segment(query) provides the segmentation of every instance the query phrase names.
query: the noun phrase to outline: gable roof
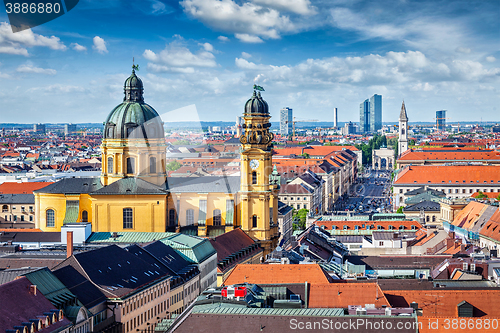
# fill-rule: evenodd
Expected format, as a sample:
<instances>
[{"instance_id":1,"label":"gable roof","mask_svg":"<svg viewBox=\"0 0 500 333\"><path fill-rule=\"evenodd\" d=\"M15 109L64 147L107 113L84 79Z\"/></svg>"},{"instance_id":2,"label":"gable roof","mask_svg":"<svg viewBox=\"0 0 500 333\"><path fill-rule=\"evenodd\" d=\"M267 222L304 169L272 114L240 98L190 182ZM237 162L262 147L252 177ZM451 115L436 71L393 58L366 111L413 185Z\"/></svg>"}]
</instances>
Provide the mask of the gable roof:
<instances>
[{"instance_id":1,"label":"gable roof","mask_svg":"<svg viewBox=\"0 0 500 333\"><path fill-rule=\"evenodd\" d=\"M236 253L255 244L254 240L249 236L240 228L235 229L211 239L210 238L210 242L214 248L217 252L217 261L219 262L225 259L231 255Z\"/></svg>"},{"instance_id":2,"label":"gable roof","mask_svg":"<svg viewBox=\"0 0 500 333\"><path fill-rule=\"evenodd\" d=\"M170 192L175 193L191 192L200 193L237 193L240 188L240 177L236 176L205 176L201 177L195 177L191 178L179 177L171 177L166 181L168 182L167 187Z\"/></svg>"},{"instance_id":3,"label":"gable roof","mask_svg":"<svg viewBox=\"0 0 500 333\"><path fill-rule=\"evenodd\" d=\"M364 307L367 304L375 304L375 307L379 308L384 305L389 307L389 303L378 284L370 282L371 283L341 283L319 284L311 284L310 288L309 307L312 308L346 308L350 305L360 305Z\"/></svg>"},{"instance_id":4,"label":"gable roof","mask_svg":"<svg viewBox=\"0 0 500 333\"><path fill-rule=\"evenodd\" d=\"M64 178L50 185L32 192L37 193L42 193L65 194L80 194L85 193L87 194L96 191L102 187L99 177L89 177L85 178Z\"/></svg>"},{"instance_id":5,"label":"gable roof","mask_svg":"<svg viewBox=\"0 0 500 333\"><path fill-rule=\"evenodd\" d=\"M165 244L170 246L184 255L194 262L199 264L203 262L212 256L216 254L216 251L211 244L208 239L203 238L195 236L187 235L179 233L173 235L161 240L161 242Z\"/></svg>"},{"instance_id":6,"label":"gable roof","mask_svg":"<svg viewBox=\"0 0 500 333\"><path fill-rule=\"evenodd\" d=\"M32 194L36 190L43 188L49 185L53 184L53 182L25 182L21 183L13 182L5 182L0 185L0 194Z\"/></svg>"},{"instance_id":7,"label":"gable roof","mask_svg":"<svg viewBox=\"0 0 500 333\"><path fill-rule=\"evenodd\" d=\"M458 186L500 185L500 165L417 165L415 166L407 166L397 175L393 185L411 184L412 185L431 184Z\"/></svg>"},{"instance_id":8,"label":"gable roof","mask_svg":"<svg viewBox=\"0 0 500 333\"><path fill-rule=\"evenodd\" d=\"M333 279L317 264L288 264L284 265L280 264L238 264L226 279L225 284L229 285L241 283L262 284L278 284L301 283L307 282L313 284L321 284L330 283Z\"/></svg>"},{"instance_id":9,"label":"gable roof","mask_svg":"<svg viewBox=\"0 0 500 333\"><path fill-rule=\"evenodd\" d=\"M123 178L116 181L95 191L92 192L92 195L167 195L169 192L154 184L148 182L140 178L132 177Z\"/></svg>"}]
</instances>

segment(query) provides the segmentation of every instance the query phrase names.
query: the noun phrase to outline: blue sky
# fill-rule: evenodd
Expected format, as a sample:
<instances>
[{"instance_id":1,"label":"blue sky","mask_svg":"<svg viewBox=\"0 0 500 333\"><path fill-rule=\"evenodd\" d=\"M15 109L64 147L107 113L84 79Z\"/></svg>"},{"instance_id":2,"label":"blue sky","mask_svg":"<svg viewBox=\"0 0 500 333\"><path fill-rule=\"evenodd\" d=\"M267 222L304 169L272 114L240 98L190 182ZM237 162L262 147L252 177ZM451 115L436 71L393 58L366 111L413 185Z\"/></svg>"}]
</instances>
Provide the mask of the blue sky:
<instances>
[{"instance_id":1,"label":"blue sky","mask_svg":"<svg viewBox=\"0 0 500 333\"><path fill-rule=\"evenodd\" d=\"M133 56L140 67L138 74L145 84L145 101L155 108L165 121L192 120L215 120L234 121L252 92L252 86L256 81L267 90L263 95L270 106L273 121L277 121L280 107L292 107L297 118L332 121L334 107L339 108L339 121L359 121L359 104L374 94L383 95L383 121L397 121L403 98L411 121L433 121L436 110L448 109L449 122L484 120L499 121L500 77L500 1L434 1L280 0L185 0L181 1L137 0L81 0L75 8L59 18L30 30L12 34L4 9L0 15L0 74L1 122L103 122L110 111L123 100L123 82L130 73Z\"/></svg>"}]
</instances>

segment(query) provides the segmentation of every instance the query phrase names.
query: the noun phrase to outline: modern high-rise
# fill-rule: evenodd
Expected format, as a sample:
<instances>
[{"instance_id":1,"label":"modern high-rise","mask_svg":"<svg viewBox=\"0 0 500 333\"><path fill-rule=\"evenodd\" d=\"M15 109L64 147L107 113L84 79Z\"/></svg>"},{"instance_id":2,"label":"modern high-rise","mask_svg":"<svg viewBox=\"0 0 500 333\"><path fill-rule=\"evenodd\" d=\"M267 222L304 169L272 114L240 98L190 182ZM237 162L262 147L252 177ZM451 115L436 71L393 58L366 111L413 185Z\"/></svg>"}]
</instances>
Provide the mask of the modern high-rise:
<instances>
[{"instance_id":1,"label":"modern high-rise","mask_svg":"<svg viewBox=\"0 0 500 333\"><path fill-rule=\"evenodd\" d=\"M44 133L46 132L46 128L45 124L39 123L38 124L34 124L33 129L34 132L37 133Z\"/></svg>"},{"instance_id":2,"label":"modern high-rise","mask_svg":"<svg viewBox=\"0 0 500 333\"><path fill-rule=\"evenodd\" d=\"M336 108L334 108L334 128L337 128L338 126L338 109Z\"/></svg>"},{"instance_id":3,"label":"modern high-rise","mask_svg":"<svg viewBox=\"0 0 500 333\"><path fill-rule=\"evenodd\" d=\"M436 111L436 124L437 130L442 131L444 131L446 127L446 110L439 110L441 111Z\"/></svg>"},{"instance_id":4,"label":"modern high-rise","mask_svg":"<svg viewBox=\"0 0 500 333\"><path fill-rule=\"evenodd\" d=\"M288 107L285 107L280 110L280 132L281 136L287 136L292 135L293 120L293 116L292 109Z\"/></svg>"},{"instance_id":5,"label":"modern high-rise","mask_svg":"<svg viewBox=\"0 0 500 333\"><path fill-rule=\"evenodd\" d=\"M374 133L382 128L382 96L376 94L371 97L360 104L360 131L367 133Z\"/></svg>"}]
</instances>

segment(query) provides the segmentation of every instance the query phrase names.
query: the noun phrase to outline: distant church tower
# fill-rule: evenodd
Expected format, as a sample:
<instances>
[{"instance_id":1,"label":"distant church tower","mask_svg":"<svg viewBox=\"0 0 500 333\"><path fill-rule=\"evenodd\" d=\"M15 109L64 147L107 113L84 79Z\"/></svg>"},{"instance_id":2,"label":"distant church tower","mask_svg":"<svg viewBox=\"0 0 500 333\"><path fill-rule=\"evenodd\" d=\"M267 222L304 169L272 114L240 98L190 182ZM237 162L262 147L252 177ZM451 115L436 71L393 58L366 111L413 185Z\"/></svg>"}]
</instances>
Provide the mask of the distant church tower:
<instances>
[{"instance_id":1,"label":"distant church tower","mask_svg":"<svg viewBox=\"0 0 500 333\"><path fill-rule=\"evenodd\" d=\"M101 183L105 186L125 177L137 177L154 184L161 185L165 182L166 178L165 160L166 154L164 132L162 120L156 111L149 105L144 102L143 93L143 82L136 76L134 68L131 75L126 80L124 86L124 101L112 110L104 124L103 142L101 146L102 162Z\"/></svg>"},{"instance_id":2,"label":"distant church tower","mask_svg":"<svg viewBox=\"0 0 500 333\"><path fill-rule=\"evenodd\" d=\"M399 131L398 150L398 154L400 155L406 151L408 150L408 140L407 136L408 128L408 119L405 106L404 101L403 101L400 113L399 120Z\"/></svg>"},{"instance_id":3,"label":"distant church tower","mask_svg":"<svg viewBox=\"0 0 500 333\"><path fill-rule=\"evenodd\" d=\"M273 134L268 131L271 126L269 110L267 102L261 97L261 93L254 90L253 95L246 103L243 116L244 122L242 126L244 132L240 137L240 142L242 146L241 159L241 183L240 192L241 224L242 230L254 239L260 241L266 255L276 248L279 235L277 216L278 210L278 200L277 185L270 184L270 176L273 170L272 161L272 146Z\"/></svg>"}]
</instances>

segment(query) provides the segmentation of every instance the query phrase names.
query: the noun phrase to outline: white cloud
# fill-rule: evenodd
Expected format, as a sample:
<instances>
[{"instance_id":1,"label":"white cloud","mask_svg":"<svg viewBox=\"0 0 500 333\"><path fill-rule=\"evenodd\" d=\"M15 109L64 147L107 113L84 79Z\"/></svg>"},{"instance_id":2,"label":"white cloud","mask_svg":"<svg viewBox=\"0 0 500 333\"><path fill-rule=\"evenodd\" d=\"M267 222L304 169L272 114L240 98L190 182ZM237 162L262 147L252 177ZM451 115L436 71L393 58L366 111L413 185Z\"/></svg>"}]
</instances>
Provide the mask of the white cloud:
<instances>
[{"instance_id":1,"label":"white cloud","mask_svg":"<svg viewBox=\"0 0 500 333\"><path fill-rule=\"evenodd\" d=\"M54 75L58 72L57 71L53 69L45 69L33 66L34 65L30 63L26 63L28 64L20 65L16 70L17 72L24 73L33 73L37 74Z\"/></svg>"},{"instance_id":2,"label":"white cloud","mask_svg":"<svg viewBox=\"0 0 500 333\"><path fill-rule=\"evenodd\" d=\"M213 46L209 43L202 43L204 44L199 44L206 50L204 51L213 52L214 50Z\"/></svg>"},{"instance_id":3,"label":"white cloud","mask_svg":"<svg viewBox=\"0 0 500 333\"><path fill-rule=\"evenodd\" d=\"M270 67L265 65L258 65L254 63L241 58L236 58L235 60L235 64L238 68L243 69L247 69L254 70L261 69L265 70L270 69Z\"/></svg>"},{"instance_id":4,"label":"white cloud","mask_svg":"<svg viewBox=\"0 0 500 333\"><path fill-rule=\"evenodd\" d=\"M48 37L33 33L31 29L25 30L20 32L14 33L12 31L9 24L5 22L0 22L0 53L29 56L27 48L39 46L42 47L47 47L53 50L66 50L66 46L61 42L59 38L54 36Z\"/></svg>"},{"instance_id":5,"label":"white cloud","mask_svg":"<svg viewBox=\"0 0 500 333\"><path fill-rule=\"evenodd\" d=\"M63 93L81 93L86 91L85 88L79 86L69 85L53 84L55 85L51 85L43 87L36 87L28 89L27 92L34 92L39 91L45 93L56 93L54 94Z\"/></svg>"},{"instance_id":6,"label":"white cloud","mask_svg":"<svg viewBox=\"0 0 500 333\"><path fill-rule=\"evenodd\" d=\"M219 41L224 42L228 42L229 40L229 38L225 36L219 36L218 39Z\"/></svg>"},{"instance_id":7,"label":"white cloud","mask_svg":"<svg viewBox=\"0 0 500 333\"><path fill-rule=\"evenodd\" d=\"M468 54L471 53L471 49L470 48L462 47L458 47L454 50L458 53Z\"/></svg>"},{"instance_id":8,"label":"white cloud","mask_svg":"<svg viewBox=\"0 0 500 333\"><path fill-rule=\"evenodd\" d=\"M487 56L486 59L488 62L495 62L496 60L496 58L492 56Z\"/></svg>"},{"instance_id":9,"label":"white cloud","mask_svg":"<svg viewBox=\"0 0 500 333\"><path fill-rule=\"evenodd\" d=\"M282 11L292 12L298 14L305 15L309 15L316 14L316 10L311 4L309 0L253 0L254 3L262 5Z\"/></svg>"},{"instance_id":10,"label":"white cloud","mask_svg":"<svg viewBox=\"0 0 500 333\"><path fill-rule=\"evenodd\" d=\"M280 34L286 32L296 31L297 27L293 24L288 16L282 15L278 10L264 7L254 3L246 2L240 5L231 0L183 0L181 3L186 13L206 24L216 29L232 33L239 34L244 41L253 40L252 42L256 42L259 37L267 39L275 39L280 38Z\"/></svg>"},{"instance_id":11,"label":"white cloud","mask_svg":"<svg viewBox=\"0 0 500 333\"><path fill-rule=\"evenodd\" d=\"M81 45L77 43L72 43L70 46L75 50L81 52L87 51L87 48L86 47Z\"/></svg>"},{"instance_id":12,"label":"white cloud","mask_svg":"<svg viewBox=\"0 0 500 333\"><path fill-rule=\"evenodd\" d=\"M101 37L97 36L96 35L93 39L93 49L97 51L99 53L103 54L108 52L106 45L106 42Z\"/></svg>"},{"instance_id":13,"label":"white cloud","mask_svg":"<svg viewBox=\"0 0 500 333\"><path fill-rule=\"evenodd\" d=\"M184 46L179 42L173 42L165 46L167 47L158 54L148 49L144 51L143 56L152 63L148 64L148 68L154 71L163 72L169 71L170 72L190 73L194 71L193 67L217 67L215 56L210 52L206 50L213 49L212 45L208 43L202 44L202 49L194 53Z\"/></svg>"},{"instance_id":14,"label":"white cloud","mask_svg":"<svg viewBox=\"0 0 500 333\"><path fill-rule=\"evenodd\" d=\"M243 58L247 59L252 57L252 55L246 52L242 52L241 55Z\"/></svg>"},{"instance_id":15,"label":"white cloud","mask_svg":"<svg viewBox=\"0 0 500 333\"><path fill-rule=\"evenodd\" d=\"M253 35L245 34L241 34L237 33L236 35L235 33L235 37L239 39L240 41L248 43L263 43L263 40L257 36Z\"/></svg>"}]
</instances>

